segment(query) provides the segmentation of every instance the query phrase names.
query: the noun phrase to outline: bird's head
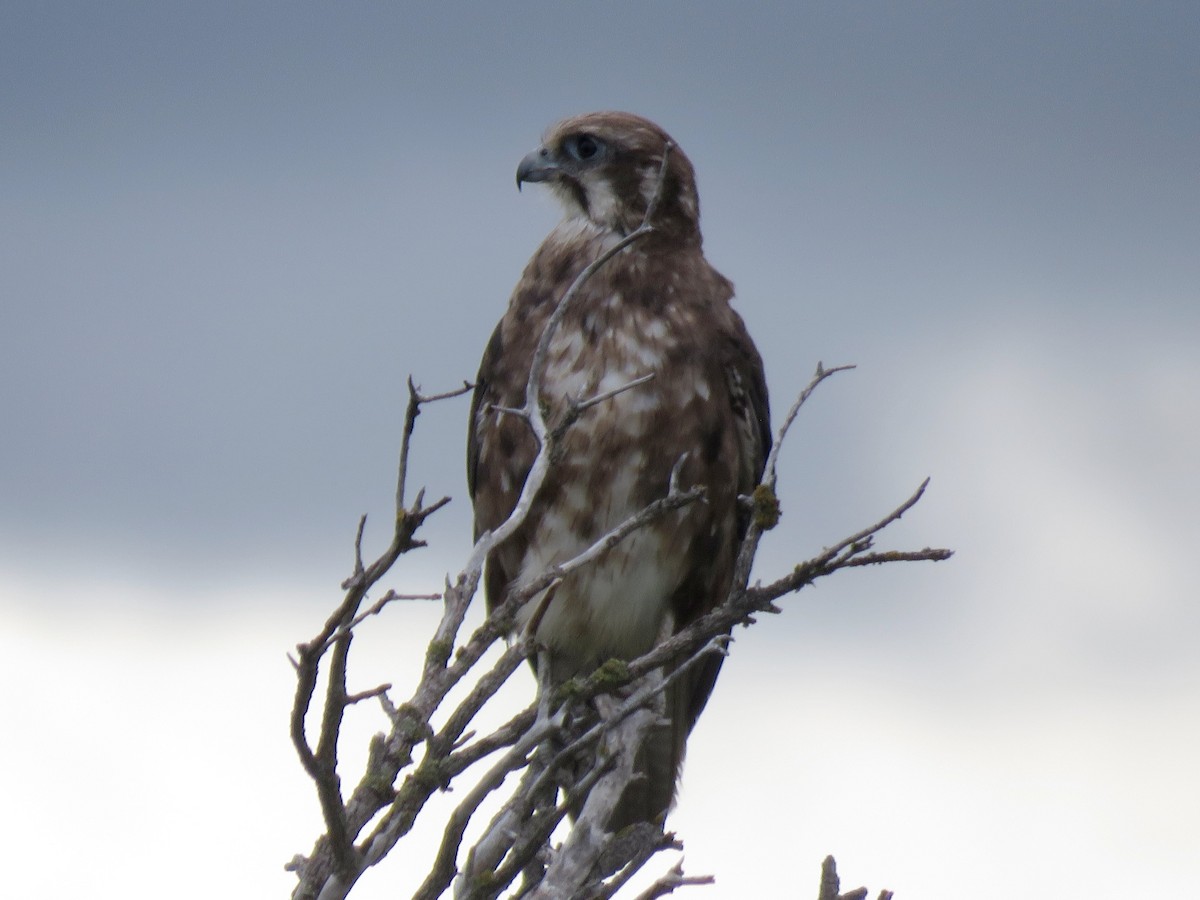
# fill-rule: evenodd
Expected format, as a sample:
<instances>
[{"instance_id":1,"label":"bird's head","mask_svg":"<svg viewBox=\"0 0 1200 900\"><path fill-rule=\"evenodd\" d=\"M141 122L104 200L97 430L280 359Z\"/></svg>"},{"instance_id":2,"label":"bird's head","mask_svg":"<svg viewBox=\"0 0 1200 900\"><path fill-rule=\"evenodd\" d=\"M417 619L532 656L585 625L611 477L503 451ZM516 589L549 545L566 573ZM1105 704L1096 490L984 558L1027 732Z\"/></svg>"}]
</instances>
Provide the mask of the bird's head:
<instances>
[{"instance_id":1,"label":"bird's head","mask_svg":"<svg viewBox=\"0 0 1200 900\"><path fill-rule=\"evenodd\" d=\"M525 182L544 182L552 188L563 203L569 216L584 217L599 225L625 235L640 226L661 182L661 191L653 220L657 232L699 242L699 205L693 168L687 157L659 126L644 118L625 112L596 112L568 118L549 128L540 146L521 159L516 176L518 188ZM663 173L664 152L668 162Z\"/></svg>"}]
</instances>

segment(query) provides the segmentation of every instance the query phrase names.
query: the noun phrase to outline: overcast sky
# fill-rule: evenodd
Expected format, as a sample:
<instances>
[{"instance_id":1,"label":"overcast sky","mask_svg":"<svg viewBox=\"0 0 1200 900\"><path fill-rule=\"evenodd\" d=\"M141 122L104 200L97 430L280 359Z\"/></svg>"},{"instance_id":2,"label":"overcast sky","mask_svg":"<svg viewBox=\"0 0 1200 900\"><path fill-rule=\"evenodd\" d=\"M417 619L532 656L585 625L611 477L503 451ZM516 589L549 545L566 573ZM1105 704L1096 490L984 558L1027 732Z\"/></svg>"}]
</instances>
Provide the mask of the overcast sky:
<instances>
[{"instance_id":1,"label":"overcast sky","mask_svg":"<svg viewBox=\"0 0 1200 900\"><path fill-rule=\"evenodd\" d=\"M435 392L469 379L523 265L559 213L544 191L514 189L515 165L557 118L598 108L628 109L659 121L688 153L698 172L707 255L738 287L737 305L763 353L777 416L821 361L859 365L823 386L803 415L783 460L784 521L765 545L758 570L767 578L882 515L931 475L930 493L885 542L890 547L953 546L951 563L845 574L787 601L785 614L742 633L690 748L681 802L672 822L687 844L688 871L718 876L707 897L814 896L821 857L837 854L847 879L906 898L1176 895L1200 881L1200 606L1194 573L1200 511L1200 5L1185 3L501 3L464 6L380 3L5 3L0 12L0 604L4 640L0 782L9 810L0 837L23 863L5 874L17 897L56 898L120 882L127 897L282 896L293 882L281 865L318 833L318 805L286 741L291 674L283 652L318 630L350 565L354 523L368 512L368 546L384 546L407 376ZM455 499L388 586L429 591L465 560L470 529L463 470L465 399L430 408L420 419L412 479ZM361 643L359 683L404 683L432 621L431 610L392 609ZM405 896L422 876L420 850L363 881L362 897ZM362 734L383 726L364 710Z\"/></svg>"}]
</instances>

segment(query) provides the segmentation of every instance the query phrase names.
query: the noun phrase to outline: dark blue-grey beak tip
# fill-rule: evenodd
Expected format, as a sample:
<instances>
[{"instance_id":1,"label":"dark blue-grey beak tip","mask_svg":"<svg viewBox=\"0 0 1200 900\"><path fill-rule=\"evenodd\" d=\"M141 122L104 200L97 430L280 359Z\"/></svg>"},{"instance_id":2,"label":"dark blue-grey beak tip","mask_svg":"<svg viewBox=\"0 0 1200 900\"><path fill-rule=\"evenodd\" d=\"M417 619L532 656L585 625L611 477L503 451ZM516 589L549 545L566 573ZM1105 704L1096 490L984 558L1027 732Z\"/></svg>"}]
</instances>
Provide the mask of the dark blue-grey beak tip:
<instances>
[{"instance_id":1,"label":"dark blue-grey beak tip","mask_svg":"<svg viewBox=\"0 0 1200 900\"><path fill-rule=\"evenodd\" d=\"M540 147L525 156L519 164L516 174L516 180L518 191L524 182L544 182L554 177L558 171L558 167L549 151L544 147Z\"/></svg>"}]
</instances>

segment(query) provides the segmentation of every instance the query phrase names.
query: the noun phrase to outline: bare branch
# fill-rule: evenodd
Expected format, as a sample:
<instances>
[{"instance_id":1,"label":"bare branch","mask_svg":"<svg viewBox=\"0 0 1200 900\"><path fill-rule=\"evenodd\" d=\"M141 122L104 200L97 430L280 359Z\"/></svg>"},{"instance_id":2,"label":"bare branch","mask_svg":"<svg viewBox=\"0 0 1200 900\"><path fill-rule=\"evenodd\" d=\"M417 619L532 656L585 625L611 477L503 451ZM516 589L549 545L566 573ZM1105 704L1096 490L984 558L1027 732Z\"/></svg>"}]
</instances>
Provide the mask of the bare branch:
<instances>
[{"instance_id":1,"label":"bare branch","mask_svg":"<svg viewBox=\"0 0 1200 900\"><path fill-rule=\"evenodd\" d=\"M755 606L766 604L786 594L794 592L811 583L840 569L894 561L945 561L953 555L953 551L942 548L880 554L867 554L875 536L890 524L899 519L921 499L929 483L928 477L909 498L877 522L837 542L817 556L796 566L791 573L765 586L756 586L745 591L750 605Z\"/></svg>"},{"instance_id":2,"label":"bare branch","mask_svg":"<svg viewBox=\"0 0 1200 900\"><path fill-rule=\"evenodd\" d=\"M635 900L651 900L672 893L679 887L697 885L710 885L716 883L712 875L690 877L683 875L682 860L673 869L655 882L638 896Z\"/></svg>"},{"instance_id":3,"label":"bare branch","mask_svg":"<svg viewBox=\"0 0 1200 900\"><path fill-rule=\"evenodd\" d=\"M368 618L379 614L388 605L397 601L406 601L425 600L430 601L441 600L443 595L439 593L417 594L400 594L390 589L382 598L367 609L356 616L345 626L340 628L331 635L327 644L337 639L341 635L352 630Z\"/></svg>"},{"instance_id":4,"label":"bare branch","mask_svg":"<svg viewBox=\"0 0 1200 900\"><path fill-rule=\"evenodd\" d=\"M352 694L348 694L345 699L347 705L353 705L370 698L383 696L393 687L389 682L378 686L372 689Z\"/></svg>"},{"instance_id":5,"label":"bare branch","mask_svg":"<svg viewBox=\"0 0 1200 900\"><path fill-rule=\"evenodd\" d=\"M359 520L354 541L354 561L353 578L361 577L364 571L362 551L362 544L367 517L364 513ZM343 582L342 586L344 590L349 586L349 582Z\"/></svg>"},{"instance_id":6,"label":"bare branch","mask_svg":"<svg viewBox=\"0 0 1200 900\"><path fill-rule=\"evenodd\" d=\"M450 649L479 577L479 568L465 571L444 595L445 613L426 660L426 674L412 701L395 710L393 731L374 755L384 770L370 772L345 808L347 833L361 827L382 804L392 806L370 837L339 871L327 871L322 882L330 896L343 896L363 868L377 863L406 832L430 792L485 756L505 746L511 747L459 806L448 827L434 867L418 896L437 897L449 884L465 828L484 797L496 789L510 773L528 765L530 752L558 729L560 721L536 716L530 707L493 736L463 744L459 738L476 712L531 650L531 645L514 646L454 713L440 734L413 727L427 721L450 687L468 672L492 642L509 631L519 606L575 570L594 561L631 532L663 514L699 498L700 491L680 491L673 476L668 495L608 533L575 558L549 570L495 610L450 661ZM846 538L769 586L735 590L728 603L656 646L651 652L616 669L608 665L575 687L573 702L581 704L670 664L675 678L704 653L722 648L730 626L772 606L771 601L837 569L892 561L947 558L949 551L871 553L871 538L919 501L925 486L877 523ZM521 785L468 858L466 886L491 870L495 885L505 885L538 855L543 842L566 811L560 806L536 815L537 827L531 833L529 815L550 774L567 758L601 742L605 734L632 719L654 721L648 707L664 688L665 678L634 695L600 724L572 741L538 769L528 769ZM611 896L600 882L586 882L611 840L596 823L605 821L618 790L594 787L571 836L581 835L551 861L542 890L549 897L565 883ZM585 781L618 785L630 776L618 755L599 755ZM427 741L426 757L397 793L380 793L378 785L390 783L419 740ZM347 647L350 635L335 626L323 643ZM616 745L636 748L640 742L636 728ZM683 884L668 878L657 883L660 895ZM369 568L353 581L362 590L371 572ZM313 859L293 864L306 873L313 868ZM331 849L337 832L329 830L326 847ZM349 619L356 624L373 611ZM396 597L386 597L374 606L379 607ZM462 896L476 896L474 887ZM298 890L296 896L317 896Z\"/></svg>"},{"instance_id":7,"label":"bare branch","mask_svg":"<svg viewBox=\"0 0 1200 900\"><path fill-rule=\"evenodd\" d=\"M409 442L422 399L409 379L410 398L405 419L398 479L395 525L391 543L383 555L365 567L361 551L366 517L361 518L356 532L354 574L343 583L345 594L341 603L314 639L298 646L294 664L297 674L297 685L290 723L291 739L303 766L315 784L326 827L323 843L325 854L316 865L312 859L305 860L295 897L313 897L316 883L336 882L349 888L360 870L361 860L352 839L365 822L357 822L342 799L337 750L345 708L364 697L347 692L346 666L353 635L351 631L361 604L367 593L402 554L422 544L413 537L425 520L449 501L446 497L425 507L423 491L419 492L412 508L405 509L403 500ZM306 727L323 659L328 661L325 698L315 747L309 740ZM306 882L310 875L321 881Z\"/></svg>"},{"instance_id":8,"label":"bare branch","mask_svg":"<svg viewBox=\"0 0 1200 900\"><path fill-rule=\"evenodd\" d=\"M445 392L429 395L418 395L418 402L422 404L436 402L443 400L456 398L474 390L476 385L464 380L462 387L456 388ZM409 380L411 386L411 377Z\"/></svg>"},{"instance_id":9,"label":"bare branch","mask_svg":"<svg viewBox=\"0 0 1200 900\"><path fill-rule=\"evenodd\" d=\"M586 400L578 401L571 406L576 413L581 412L606 401L624 392L650 382L656 377L656 373L650 372L622 385L594 396Z\"/></svg>"},{"instance_id":10,"label":"bare branch","mask_svg":"<svg viewBox=\"0 0 1200 900\"><path fill-rule=\"evenodd\" d=\"M422 396L410 375L407 380L409 395L399 457L395 506L398 517L406 506L405 497L409 450L412 433L422 404L458 397L472 390L475 386L464 380L462 387L445 392L428 396ZM417 507L421 505L418 500Z\"/></svg>"},{"instance_id":11,"label":"bare branch","mask_svg":"<svg viewBox=\"0 0 1200 900\"><path fill-rule=\"evenodd\" d=\"M865 888L858 888L846 893L840 893L840 881L836 868L836 863L833 856L827 856L822 864L820 888L817 900L865 900L869 891ZM877 900L892 900L893 894L890 890L881 890Z\"/></svg>"},{"instance_id":12,"label":"bare branch","mask_svg":"<svg viewBox=\"0 0 1200 900\"><path fill-rule=\"evenodd\" d=\"M567 809L562 805L543 818L544 838L526 833L518 841L510 834L514 822L524 822L540 796L553 787L552 775L595 747L603 747L586 773L576 776L575 793L587 798L564 845L554 854L540 886L529 897L590 896L589 885L596 871L606 872L632 864L632 854L644 845L646 840L630 842L627 851L619 851L606 826L627 785L634 776L637 755L647 733L664 715L660 698L671 684L685 676L689 668L707 652L723 652L727 637L717 637L664 678L662 671L652 671L645 683L621 704L604 704L600 720L556 751L552 758L536 769L531 767L476 846L495 848L487 856L471 856L463 876L468 882L482 879L493 886L507 885L531 860ZM571 689L570 699L575 708L590 699L605 700L602 692L631 679L613 660L592 679ZM495 849L511 847L508 859L502 867L496 868L503 855ZM553 721L557 734L566 715L565 709ZM648 853L625 875L626 879L654 853ZM651 833L662 837L661 828L650 828Z\"/></svg>"},{"instance_id":13,"label":"bare branch","mask_svg":"<svg viewBox=\"0 0 1200 900\"><path fill-rule=\"evenodd\" d=\"M856 368L855 364L845 364L826 369L819 360L812 379L800 393L787 413L770 450L765 466L762 483L773 489L777 479L776 470L779 453L790 429L800 410L819 385L826 379L834 374Z\"/></svg>"}]
</instances>

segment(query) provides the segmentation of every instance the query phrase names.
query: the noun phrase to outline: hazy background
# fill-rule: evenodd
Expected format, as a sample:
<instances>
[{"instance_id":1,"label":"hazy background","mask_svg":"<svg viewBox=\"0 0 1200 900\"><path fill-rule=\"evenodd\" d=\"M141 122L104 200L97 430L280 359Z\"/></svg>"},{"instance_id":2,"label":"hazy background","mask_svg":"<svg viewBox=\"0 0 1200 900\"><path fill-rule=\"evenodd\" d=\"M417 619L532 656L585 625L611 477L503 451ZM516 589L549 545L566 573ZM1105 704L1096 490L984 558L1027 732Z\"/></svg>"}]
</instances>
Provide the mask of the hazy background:
<instances>
[{"instance_id":1,"label":"hazy background","mask_svg":"<svg viewBox=\"0 0 1200 900\"><path fill-rule=\"evenodd\" d=\"M955 547L951 563L847 573L787 601L785 614L742 633L692 745L674 826L686 841L688 871L718 876L708 898L815 897L820 858L837 854L846 880L909 899L1180 895L1200 880L1200 606L1194 573L1200 526L1200 6L1194 3L495 3L9 3L0 8L0 712L5 895L46 899L118 889L128 897L285 896L294 881L281 864L312 847L320 812L286 738L293 678L283 653L318 630L350 568L354 523L369 512L368 547L384 546L407 375L436 392L468 380L525 261L558 214L545 192L513 189L515 166L553 120L595 108L624 108L659 120L699 170L707 254L738 285L738 305L764 355L778 415L820 361L860 366L823 387L799 422L783 462L784 519L759 558L764 579L880 516L932 475L928 496L884 541L888 548ZM420 420L412 479L454 499L387 586L432 591L463 562L470 537L462 454L467 402L430 407ZM396 607L365 629L353 678L359 689L394 680L401 700L437 610ZM405 896L425 873L424 844L367 876L356 898ZM353 719L356 736L383 726L373 708Z\"/></svg>"}]
</instances>

